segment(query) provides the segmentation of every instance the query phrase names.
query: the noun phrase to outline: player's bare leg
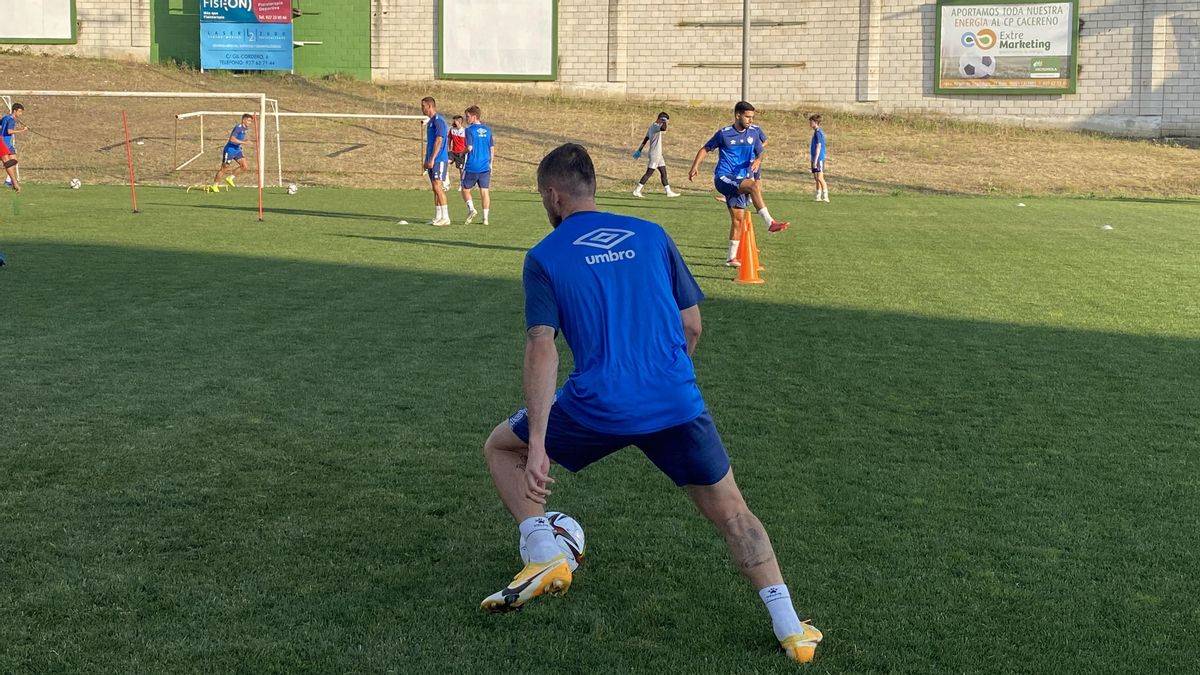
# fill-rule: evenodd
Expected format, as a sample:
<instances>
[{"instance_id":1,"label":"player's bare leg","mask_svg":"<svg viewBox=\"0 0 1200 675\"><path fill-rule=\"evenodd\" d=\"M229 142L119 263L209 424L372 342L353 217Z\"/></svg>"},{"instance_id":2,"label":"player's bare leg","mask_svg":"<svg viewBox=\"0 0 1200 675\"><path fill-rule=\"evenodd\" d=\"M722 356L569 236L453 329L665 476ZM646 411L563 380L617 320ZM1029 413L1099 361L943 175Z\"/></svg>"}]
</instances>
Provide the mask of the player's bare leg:
<instances>
[{"instance_id":1,"label":"player's bare leg","mask_svg":"<svg viewBox=\"0 0 1200 675\"><path fill-rule=\"evenodd\" d=\"M738 251L740 243L743 225L742 224L746 213L745 209L732 207L728 208L731 221L729 236L729 252L725 265L731 267L740 267L741 263L738 257Z\"/></svg>"},{"instance_id":2,"label":"player's bare leg","mask_svg":"<svg viewBox=\"0 0 1200 675\"><path fill-rule=\"evenodd\" d=\"M489 225L490 200L490 196L489 189L480 187L480 189L483 212L483 225Z\"/></svg>"},{"instance_id":3,"label":"player's bare leg","mask_svg":"<svg viewBox=\"0 0 1200 675\"><path fill-rule=\"evenodd\" d=\"M792 660L807 663L813 659L816 647L823 637L820 631L798 618L783 579L769 536L759 520L748 508L730 470L719 482L709 486L687 486L688 493L703 515L711 521L726 541L731 557L739 570L760 594L771 615L775 634L781 646Z\"/></svg>"},{"instance_id":4,"label":"player's bare leg","mask_svg":"<svg viewBox=\"0 0 1200 675\"><path fill-rule=\"evenodd\" d=\"M572 575L564 554L559 551L545 517L544 505L528 498L525 486L525 472L528 447L512 430L507 422L502 422L493 431L485 443L484 452L494 485L502 501L519 525L528 547L531 562L524 567L504 589L485 598L481 604L481 609L491 612L503 612L519 608L532 599L544 594L561 595L571 586Z\"/></svg>"},{"instance_id":5,"label":"player's bare leg","mask_svg":"<svg viewBox=\"0 0 1200 675\"><path fill-rule=\"evenodd\" d=\"M768 226L768 232L772 233L781 231L789 227L790 223L785 221L777 221L771 218L764 201L760 183L752 178L746 178L739 184L739 193L744 194L749 196L756 210L760 215Z\"/></svg>"}]
</instances>

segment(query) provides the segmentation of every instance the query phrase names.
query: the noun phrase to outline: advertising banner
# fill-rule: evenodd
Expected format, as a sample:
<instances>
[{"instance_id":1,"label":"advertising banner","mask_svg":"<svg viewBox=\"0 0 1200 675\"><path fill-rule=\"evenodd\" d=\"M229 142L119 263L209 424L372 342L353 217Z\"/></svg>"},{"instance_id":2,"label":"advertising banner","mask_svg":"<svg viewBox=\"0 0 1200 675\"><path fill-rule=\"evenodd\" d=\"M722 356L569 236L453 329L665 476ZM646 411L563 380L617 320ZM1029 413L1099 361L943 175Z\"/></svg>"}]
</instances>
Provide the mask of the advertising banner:
<instances>
[{"instance_id":1,"label":"advertising banner","mask_svg":"<svg viewBox=\"0 0 1200 675\"><path fill-rule=\"evenodd\" d=\"M985 0L939 0L937 10L936 61L934 91L938 94L1054 94L1075 92L1077 66L1078 0L1057 1L1011 0L989 2Z\"/></svg>"},{"instance_id":2,"label":"advertising banner","mask_svg":"<svg viewBox=\"0 0 1200 675\"><path fill-rule=\"evenodd\" d=\"M201 0L200 46L201 50L201 68L206 69L243 70L293 70L293 40L291 0Z\"/></svg>"}]
</instances>

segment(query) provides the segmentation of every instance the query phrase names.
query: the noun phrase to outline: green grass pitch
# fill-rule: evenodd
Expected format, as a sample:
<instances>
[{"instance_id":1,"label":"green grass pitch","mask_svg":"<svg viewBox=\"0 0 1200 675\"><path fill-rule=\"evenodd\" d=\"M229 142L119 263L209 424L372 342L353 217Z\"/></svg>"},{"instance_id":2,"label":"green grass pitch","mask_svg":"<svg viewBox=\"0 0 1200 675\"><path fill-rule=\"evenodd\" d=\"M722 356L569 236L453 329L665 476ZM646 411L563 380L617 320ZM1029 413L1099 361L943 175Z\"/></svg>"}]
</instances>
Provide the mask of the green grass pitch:
<instances>
[{"instance_id":1,"label":"green grass pitch","mask_svg":"<svg viewBox=\"0 0 1200 675\"><path fill-rule=\"evenodd\" d=\"M536 194L496 194L491 226L421 227L433 213L428 193L305 189L291 198L273 190L259 224L252 190L210 195L165 188L142 188L136 216L120 188L34 186L0 204L0 392L0 672L763 672L796 672L776 650L765 611L687 499L634 450L619 454L576 476L560 471L551 506L576 516L588 532L588 559L569 594L506 617L482 615L477 603L518 569L517 532L494 495L479 448L491 427L521 405L522 255L548 228ZM723 209L706 194L674 200L603 195L601 207L662 222L673 235L707 295L698 375L748 500L770 532L798 608L827 634L810 672L1184 672L1200 661L1200 213L1196 202L1035 199L840 196L827 205L767 193L774 214L794 224L779 236L759 231L766 285L738 286L723 266L727 227Z\"/></svg>"}]
</instances>

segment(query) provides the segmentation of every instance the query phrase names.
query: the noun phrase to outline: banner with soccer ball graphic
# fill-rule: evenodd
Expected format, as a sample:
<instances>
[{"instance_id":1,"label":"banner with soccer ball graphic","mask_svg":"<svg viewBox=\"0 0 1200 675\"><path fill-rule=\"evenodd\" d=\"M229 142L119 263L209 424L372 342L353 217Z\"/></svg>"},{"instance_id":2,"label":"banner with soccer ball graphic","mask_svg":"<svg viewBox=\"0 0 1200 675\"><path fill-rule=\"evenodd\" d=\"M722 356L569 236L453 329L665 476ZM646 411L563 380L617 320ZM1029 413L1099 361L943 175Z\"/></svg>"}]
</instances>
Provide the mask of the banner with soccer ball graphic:
<instances>
[{"instance_id":1,"label":"banner with soccer ball graphic","mask_svg":"<svg viewBox=\"0 0 1200 675\"><path fill-rule=\"evenodd\" d=\"M934 93L941 94L1045 94L1075 93L1077 65L1078 0L1051 2L1039 0L1009 0L994 2L983 0L939 0L937 7L936 58Z\"/></svg>"}]
</instances>

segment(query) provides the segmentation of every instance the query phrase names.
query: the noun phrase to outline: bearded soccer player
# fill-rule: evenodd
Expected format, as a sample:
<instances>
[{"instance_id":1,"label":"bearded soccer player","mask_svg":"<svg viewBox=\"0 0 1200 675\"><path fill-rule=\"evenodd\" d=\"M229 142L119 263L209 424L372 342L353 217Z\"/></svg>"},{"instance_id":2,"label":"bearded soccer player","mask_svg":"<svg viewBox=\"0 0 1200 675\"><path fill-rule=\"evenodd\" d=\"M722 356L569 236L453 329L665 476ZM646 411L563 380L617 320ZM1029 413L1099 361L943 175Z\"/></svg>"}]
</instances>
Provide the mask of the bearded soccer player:
<instances>
[{"instance_id":1,"label":"bearded soccer player","mask_svg":"<svg viewBox=\"0 0 1200 675\"><path fill-rule=\"evenodd\" d=\"M701 333L700 302L704 297L671 238L654 222L597 211L595 168L585 148L567 143L548 154L538 166L537 185L553 231L527 253L523 271L527 333L523 376L526 407L495 427L483 446L496 491L518 525L530 562L501 590L482 600L481 609L494 613L516 609L544 594L565 594L572 582L572 572L545 515L552 461L573 472L633 444L690 497L726 540L732 558L764 602L777 639L790 658L805 663L812 661L822 632L798 618L764 527L747 506L733 476L728 455L697 385L691 357ZM576 366L561 389L556 392L559 332L570 347Z\"/></svg>"},{"instance_id":2,"label":"bearded soccer player","mask_svg":"<svg viewBox=\"0 0 1200 675\"><path fill-rule=\"evenodd\" d=\"M443 115L437 112L436 102L433 97L425 97L420 101L422 114L429 118L426 128L426 148L422 168L428 175L434 196L435 216L429 223L436 226L450 225L447 198L445 194L445 183L448 177L448 126Z\"/></svg>"},{"instance_id":3,"label":"bearded soccer player","mask_svg":"<svg viewBox=\"0 0 1200 675\"><path fill-rule=\"evenodd\" d=\"M714 170L714 186L725 198L731 221L727 266L741 266L737 256L743 225L743 217L748 201L752 203L771 233L782 231L789 226L789 222L773 220L763 200L760 182L753 177L761 165L762 143L758 130L752 127L756 110L749 102L741 101L736 104L734 111L734 123L717 131L713 136L698 152L689 171L689 181L698 174L699 166L709 151L719 150L718 161Z\"/></svg>"}]
</instances>

